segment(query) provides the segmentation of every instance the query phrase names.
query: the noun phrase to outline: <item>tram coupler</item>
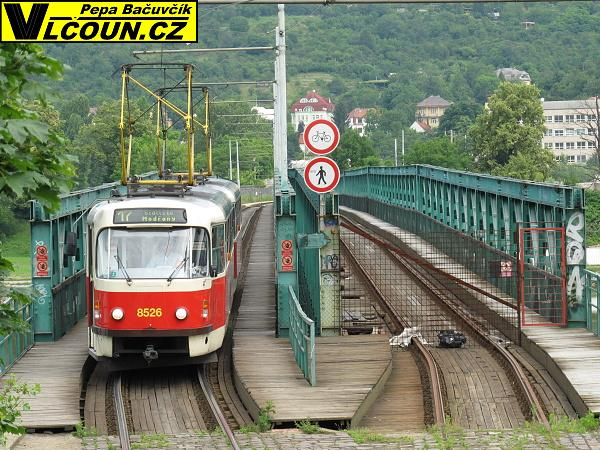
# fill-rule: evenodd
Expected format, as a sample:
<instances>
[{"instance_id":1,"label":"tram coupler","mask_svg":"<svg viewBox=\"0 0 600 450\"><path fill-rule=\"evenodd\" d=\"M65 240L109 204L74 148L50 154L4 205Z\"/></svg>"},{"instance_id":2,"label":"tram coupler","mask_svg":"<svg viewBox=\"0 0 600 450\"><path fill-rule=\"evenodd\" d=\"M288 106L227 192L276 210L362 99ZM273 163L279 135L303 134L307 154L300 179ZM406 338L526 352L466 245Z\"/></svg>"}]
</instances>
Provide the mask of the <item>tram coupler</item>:
<instances>
[{"instance_id":1,"label":"tram coupler","mask_svg":"<svg viewBox=\"0 0 600 450\"><path fill-rule=\"evenodd\" d=\"M154 349L154 345L148 345L146 349L143 352L143 356L147 363L149 364L153 361L157 359L158 359L158 351Z\"/></svg>"}]
</instances>

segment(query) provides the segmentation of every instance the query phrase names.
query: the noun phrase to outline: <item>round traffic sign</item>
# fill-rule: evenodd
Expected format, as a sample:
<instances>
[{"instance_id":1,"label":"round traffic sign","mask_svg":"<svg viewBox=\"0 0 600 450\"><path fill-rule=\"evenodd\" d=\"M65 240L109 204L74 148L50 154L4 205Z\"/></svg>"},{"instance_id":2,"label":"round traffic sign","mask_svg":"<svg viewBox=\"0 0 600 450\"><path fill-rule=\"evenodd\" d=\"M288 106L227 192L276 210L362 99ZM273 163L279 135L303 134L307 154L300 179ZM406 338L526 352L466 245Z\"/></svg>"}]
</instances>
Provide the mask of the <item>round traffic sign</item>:
<instances>
[{"instance_id":1,"label":"round traffic sign","mask_svg":"<svg viewBox=\"0 0 600 450\"><path fill-rule=\"evenodd\" d=\"M324 193L332 191L337 185L340 179L340 171L336 162L329 158L325 157L318 157L309 161L304 170L304 179L307 186L316 193Z\"/></svg>"},{"instance_id":2,"label":"round traffic sign","mask_svg":"<svg viewBox=\"0 0 600 450\"><path fill-rule=\"evenodd\" d=\"M319 119L308 124L303 133L304 143L309 150L318 155L325 155L332 152L338 146L340 135L337 126L331 121L324 119Z\"/></svg>"}]
</instances>

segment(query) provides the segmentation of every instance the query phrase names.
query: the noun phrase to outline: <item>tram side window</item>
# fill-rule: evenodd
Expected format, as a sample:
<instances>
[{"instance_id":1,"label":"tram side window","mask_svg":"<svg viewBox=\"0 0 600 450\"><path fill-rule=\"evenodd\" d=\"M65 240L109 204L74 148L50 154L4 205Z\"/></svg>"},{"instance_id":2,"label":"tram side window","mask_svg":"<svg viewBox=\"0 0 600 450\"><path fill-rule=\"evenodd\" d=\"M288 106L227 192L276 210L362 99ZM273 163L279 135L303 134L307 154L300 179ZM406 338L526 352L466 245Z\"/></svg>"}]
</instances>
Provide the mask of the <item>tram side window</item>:
<instances>
[{"instance_id":1,"label":"tram side window","mask_svg":"<svg viewBox=\"0 0 600 450\"><path fill-rule=\"evenodd\" d=\"M208 253L209 249L208 244L208 234L206 230L202 228L194 228L194 237L192 251L192 278L204 277L208 276Z\"/></svg>"},{"instance_id":2,"label":"tram side window","mask_svg":"<svg viewBox=\"0 0 600 450\"><path fill-rule=\"evenodd\" d=\"M231 253L232 251L233 253L233 240L235 236L234 214L233 211L232 211L227 222L228 232L227 240L228 244L227 251Z\"/></svg>"},{"instance_id":3,"label":"tram side window","mask_svg":"<svg viewBox=\"0 0 600 450\"><path fill-rule=\"evenodd\" d=\"M225 264L225 229L224 224L212 226L212 264L217 267L217 272L220 273L224 270Z\"/></svg>"}]
</instances>

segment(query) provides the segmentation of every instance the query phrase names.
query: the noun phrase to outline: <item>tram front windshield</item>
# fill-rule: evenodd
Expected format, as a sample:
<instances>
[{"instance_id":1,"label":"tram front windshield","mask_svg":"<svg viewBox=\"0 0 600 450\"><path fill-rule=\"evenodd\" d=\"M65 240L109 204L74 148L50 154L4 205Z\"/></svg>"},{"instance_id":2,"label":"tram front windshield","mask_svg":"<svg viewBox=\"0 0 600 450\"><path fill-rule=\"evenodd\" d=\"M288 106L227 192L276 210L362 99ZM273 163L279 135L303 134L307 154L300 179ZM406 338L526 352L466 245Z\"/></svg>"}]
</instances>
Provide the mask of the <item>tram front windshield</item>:
<instances>
[{"instance_id":1,"label":"tram front windshield","mask_svg":"<svg viewBox=\"0 0 600 450\"><path fill-rule=\"evenodd\" d=\"M101 231L97 239L96 272L97 278L110 279L158 279L195 278L208 276L209 260L209 239L207 231L202 228L108 228Z\"/></svg>"}]
</instances>

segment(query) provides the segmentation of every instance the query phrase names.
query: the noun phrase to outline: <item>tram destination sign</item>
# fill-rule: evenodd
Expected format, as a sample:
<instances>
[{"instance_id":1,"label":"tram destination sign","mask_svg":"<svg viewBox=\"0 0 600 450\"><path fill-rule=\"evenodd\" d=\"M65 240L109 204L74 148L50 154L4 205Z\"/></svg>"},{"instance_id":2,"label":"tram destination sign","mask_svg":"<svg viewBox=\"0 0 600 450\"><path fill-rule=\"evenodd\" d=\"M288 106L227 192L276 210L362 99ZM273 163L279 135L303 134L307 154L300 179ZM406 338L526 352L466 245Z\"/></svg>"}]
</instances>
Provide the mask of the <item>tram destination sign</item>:
<instances>
[{"instance_id":1,"label":"tram destination sign","mask_svg":"<svg viewBox=\"0 0 600 450\"><path fill-rule=\"evenodd\" d=\"M114 224L139 224L141 223L160 224L164 223L183 224L187 223L186 210L178 208L129 208L127 209L119 209L115 210L113 220Z\"/></svg>"}]
</instances>

